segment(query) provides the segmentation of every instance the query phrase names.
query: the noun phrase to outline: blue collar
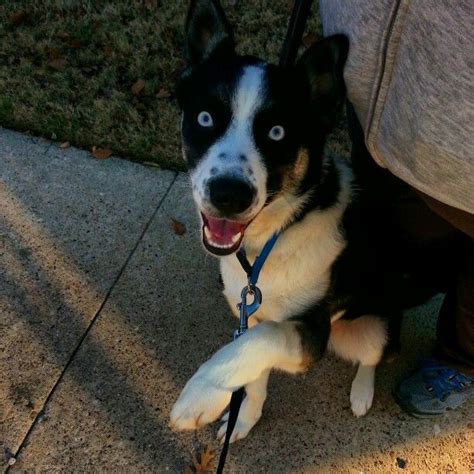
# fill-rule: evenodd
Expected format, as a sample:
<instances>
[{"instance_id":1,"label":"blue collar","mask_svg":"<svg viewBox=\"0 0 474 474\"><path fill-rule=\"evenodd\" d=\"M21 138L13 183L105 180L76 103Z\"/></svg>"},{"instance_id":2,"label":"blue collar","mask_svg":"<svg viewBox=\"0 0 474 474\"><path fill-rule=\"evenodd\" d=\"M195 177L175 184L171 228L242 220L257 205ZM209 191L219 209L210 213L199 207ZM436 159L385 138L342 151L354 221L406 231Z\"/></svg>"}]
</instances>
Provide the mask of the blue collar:
<instances>
[{"instance_id":1,"label":"blue collar","mask_svg":"<svg viewBox=\"0 0 474 474\"><path fill-rule=\"evenodd\" d=\"M281 233L277 232L266 242L260 254L257 256L253 265L250 264L246 256L246 251L242 248L237 252L237 257L244 270L247 274L248 280L249 285L255 286L257 282L262 268L267 258L274 246L280 234Z\"/></svg>"},{"instance_id":2,"label":"blue collar","mask_svg":"<svg viewBox=\"0 0 474 474\"><path fill-rule=\"evenodd\" d=\"M247 274L248 284L242 289L241 296L241 302L237 305L240 315L239 329L234 334L234 339L240 336L247 330L248 324L248 318L254 314L258 309L262 301L262 294L260 290L256 285L262 268L268 256L273 248L280 233L275 233L265 244L260 254L255 260L252 267L246 257L245 249L241 248L237 253L237 257L243 268ZM247 301L247 295L253 295L253 302L249 304Z\"/></svg>"}]
</instances>

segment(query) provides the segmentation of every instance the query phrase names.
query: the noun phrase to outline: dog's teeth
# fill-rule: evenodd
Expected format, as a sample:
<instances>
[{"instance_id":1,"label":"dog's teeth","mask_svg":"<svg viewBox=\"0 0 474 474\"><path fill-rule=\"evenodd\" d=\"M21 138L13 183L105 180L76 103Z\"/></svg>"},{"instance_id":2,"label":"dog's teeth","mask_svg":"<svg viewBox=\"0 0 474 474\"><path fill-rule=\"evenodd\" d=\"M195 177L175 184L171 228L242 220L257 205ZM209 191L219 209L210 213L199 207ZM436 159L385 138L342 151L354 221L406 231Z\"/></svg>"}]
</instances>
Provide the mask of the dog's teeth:
<instances>
[{"instance_id":1,"label":"dog's teeth","mask_svg":"<svg viewBox=\"0 0 474 474\"><path fill-rule=\"evenodd\" d=\"M206 226L204 226L204 231L206 238L210 241L212 239L212 235L208 227Z\"/></svg>"},{"instance_id":2,"label":"dog's teeth","mask_svg":"<svg viewBox=\"0 0 474 474\"><path fill-rule=\"evenodd\" d=\"M231 248L233 246L232 244L226 245L217 244L213 242L210 243L215 247L223 249Z\"/></svg>"},{"instance_id":3,"label":"dog's teeth","mask_svg":"<svg viewBox=\"0 0 474 474\"><path fill-rule=\"evenodd\" d=\"M209 244L216 248L223 249L227 249L233 247L234 244L223 245L221 244L216 243L211 240L209 240Z\"/></svg>"},{"instance_id":4,"label":"dog's teeth","mask_svg":"<svg viewBox=\"0 0 474 474\"><path fill-rule=\"evenodd\" d=\"M232 239L232 241L234 244L238 242L241 236L241 232L239 232L239 233L235 235Z\"/></svg>"}]
</instances>

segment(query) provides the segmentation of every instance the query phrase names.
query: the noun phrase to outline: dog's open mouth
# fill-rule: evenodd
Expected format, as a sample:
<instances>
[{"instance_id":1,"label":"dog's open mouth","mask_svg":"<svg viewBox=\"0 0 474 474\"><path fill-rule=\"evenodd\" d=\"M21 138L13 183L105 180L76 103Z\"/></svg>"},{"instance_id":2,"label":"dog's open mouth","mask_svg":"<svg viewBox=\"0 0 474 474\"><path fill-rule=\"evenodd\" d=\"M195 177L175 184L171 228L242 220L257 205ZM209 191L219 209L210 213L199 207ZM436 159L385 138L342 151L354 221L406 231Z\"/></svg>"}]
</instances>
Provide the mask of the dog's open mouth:
<instances>
[{"instance_id":1,"label":"dog's open mouth","mask_svg":"<svg viewBox=\"0 0 474 474\"><path fill-rule=\"evenodd\" d=\"M202 235L204 245L209 252L221 256L230 254L234 252L240 247L248 222L241 222L237 221L211 217L201 213L203 224Z\"/></svg>"}]
</instances>

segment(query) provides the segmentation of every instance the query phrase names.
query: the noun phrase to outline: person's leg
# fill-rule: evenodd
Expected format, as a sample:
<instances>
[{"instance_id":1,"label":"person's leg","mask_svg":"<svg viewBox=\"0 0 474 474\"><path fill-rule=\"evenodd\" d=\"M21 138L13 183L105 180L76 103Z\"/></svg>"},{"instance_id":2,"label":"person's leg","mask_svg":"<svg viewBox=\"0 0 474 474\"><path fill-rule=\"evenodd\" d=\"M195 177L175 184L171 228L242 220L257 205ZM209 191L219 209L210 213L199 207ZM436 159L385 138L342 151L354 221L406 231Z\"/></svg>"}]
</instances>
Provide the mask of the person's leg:
<instances>
[{"instance_id":1,"label":"person's leg","mask_svg":"<svg viewBox=\"0 0 474 474\"><path fill-rule=\"evenodd\" d=\"M469 375L474 375L474 252L474 245L472 245L470 254L467 258L465 267L461 271L458 278L458 283L452 291L447 294L438 318L436 355L438 359Z\"/></svg>"},{"instance_id":2,"label":"person's leg","mask_svg":"<svg viewBox=\"0 0 474 474\"><path fill-rule=\"evenodd\" d=\"M460 263L458 277L448 292L438 319L437 332L437 357L469 374L474 375L474 216L461 210L450 207L430 197L420 193L423 199L431 209L452 225L462 231L467 236L463 245L464 249L462 261Z\"/></svg>"},{"instance_id":3,"label":"person's leg","mask_svg":"<svg viewBox=\"0 0 474 474\"><path fill-rule=\"evenodd\" d=\"M441 413L462 403L465 398L474 392L474 385L468 375L474 371L474 241L474 216L450 207L416 191L386 170L379 167L373 160L365 145L363 132L352 107L349 103L347 111L349 130L352 142L352 164L363 187L368 193L371 203L377 202L389 216L401 240L413 245L416 253L417 246L423 247L430 246L441 250L437 255L436 264L456 269L457 275L450 286L438 320L437 343L437 356L439 361L430 360L410 377L401 383L394 395L402 407L413 414L423 415L423 410L429 415ZM451 247L457 247L454 252L443 252ZM441 389L432 391L432 384ZM428 257L426 264L433 265ZM436 395L445 400L440 402ZM445 259L440 257L444 253Z\"/></svg>"},{"instance_id":4,"label":"person's leg","mask_svg":"<svg viewBox=\"0 0 474 474\"><path fill-rule=\"evenodd\" d=\"M463 370L467 371L469 374L474 375L474 240L471 239L470 252L460 273L457 290L456 320L455 339L457 345L454 353L448 344L439 338L442 345L440 346L441 354L448 356L450 359L463 364Z\"/></svg>"},{"instance_id":5,"label":"person's leg","mask_svg":"<svg viewBox=\"0 0 474 474\"><path fill-rule=\"evenodd\" d=\"M439 359L450 365L468 374L474 375L474 215L465 212L446 205L422 193L418 193L430 208L452 226L463 232L464 237L459 243L463 249L459 256L459 263L456 278L449 287L439 315L437 327L437 341L436 354Z\"/></svg>"},{"instance_id":6,"label":"person's leg","mask_svg":"<svg viewBox=\"0 0 474 474\"><path fill-rule=\"evenodd\" d=\"M447 293L438 318L435 358L428 359L421 362L416 370L401 382L394 392L395 399L404 410L417 417L428 417L441 415L458 407L469 398L474 397L474 241L466 236L464 258L456 279Z\"/></svg>"}]
</instances>

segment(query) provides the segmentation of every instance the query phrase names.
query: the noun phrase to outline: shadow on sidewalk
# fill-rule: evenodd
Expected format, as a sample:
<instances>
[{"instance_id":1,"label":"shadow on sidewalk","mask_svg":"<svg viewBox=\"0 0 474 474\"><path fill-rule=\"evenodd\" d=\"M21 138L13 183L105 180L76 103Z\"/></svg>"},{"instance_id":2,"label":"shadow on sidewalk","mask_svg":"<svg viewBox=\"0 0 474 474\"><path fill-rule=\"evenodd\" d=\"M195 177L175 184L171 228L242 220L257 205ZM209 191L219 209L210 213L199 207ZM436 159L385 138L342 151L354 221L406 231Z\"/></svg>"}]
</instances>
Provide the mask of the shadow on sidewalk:
<instances>
[{"instance_id":1,"label":"shadow on sidewalk","mask_svg":"<svg viewBox=\"0 0 474 474\"><path fill-rule=\"evenodd\" d=\"M5 239L7 304L14 312L16 329L10 326L6 331L25 330L29 338L21 348L6 347L17 360L9 360L17 367L18 379L8 380L8 397L26 413L35 424L20 452L17 468L26 470L91 468L105 470L121 468L137 471L182 471L190 459L190 452L209 442L216 448L216 424L197 433L174 434L167 427L170 409L188 378L216 349L228 342L234 325L225 302L219 291L216 261L204 255L198 238L197 225L185 176L176 182L136 250L78 351L74 352L77 344L89 326L91 307L96 313L98 296L105 296L104 288L95 286L91 269L74 255L74 245L63 246L64 237L59 227L47 228L45 222L36 224L35 231L41 235L41 245L36 248L27 227L19 227L12 219ZM439 452L444 444L452 449L454 437L460 442L459 458L463 458L462 444L469 412L467 407L441 420L415 420L400 412L390 396L391 388L417 355L429 349L432 343L435 303L413 312L404 329L404 358L390 365L382 366L378 372L375 403L370 413L364 419L353 419L349 406L349 390L354 368L329 356L304 377L291 377L280 374L271 376L269 396L262 419L248 438L232 447L228 470L276 472L313 469L338 470L361 465L380 472L395 469L398 457L406 461L415 455L432 462L426 468L436 469L449 464L450 452ZM16 197L19 215L29 216L34 194ZM171 216L183 220L189 231L183 236L175 236L169 224ZM66 363L68 368L59 384L55 385ZM54 386L44 412L39 410ZM80 219L72 210L67 219Z\"/></svg>"}]
</instances>

